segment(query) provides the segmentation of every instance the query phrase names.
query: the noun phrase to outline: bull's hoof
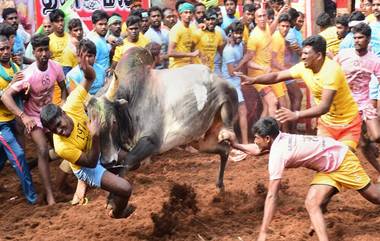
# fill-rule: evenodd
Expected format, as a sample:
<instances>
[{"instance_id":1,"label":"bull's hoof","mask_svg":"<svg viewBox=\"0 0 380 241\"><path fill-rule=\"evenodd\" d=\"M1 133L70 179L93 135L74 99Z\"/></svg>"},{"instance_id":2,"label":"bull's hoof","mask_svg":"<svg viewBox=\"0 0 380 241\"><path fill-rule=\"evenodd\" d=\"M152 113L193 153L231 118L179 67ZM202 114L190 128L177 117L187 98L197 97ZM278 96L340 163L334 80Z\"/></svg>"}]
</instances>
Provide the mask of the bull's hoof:
<instances>
[{"instance_id":1,"label":"bull's hoof","mask_svg":"<svg viewBox=\"0 0 380 241\"><path fill-rule=\"evenodd\" d=\"M127 163L125 166L125 169L128 171L132 171L137 170L140 166L141 165L139 161L138 163L129 163L131 164Z\"/></svg>"},{"instance_id":2,"label":"bull's hoof","mask_svg":"<svg viewBox=\"0 0 380 241\"><path fill-rule=\"evenodd\" d=\"M221 194L222 193L225 191L225 187L223 183L216 183L216 186Z\"/></svg>"},{"instance_id":3,"label":"bull's hoof","mask_svg":"<svg viewBox=\"0 0 380 241\"><path fill-rule=\"evenodd\" d=\"M226 129L222 129L219 133L218 137L218 141L219 143L226 140L228 141L232 141L236 140L236 136L234 132Z\"/></svg>"}]
</instances>

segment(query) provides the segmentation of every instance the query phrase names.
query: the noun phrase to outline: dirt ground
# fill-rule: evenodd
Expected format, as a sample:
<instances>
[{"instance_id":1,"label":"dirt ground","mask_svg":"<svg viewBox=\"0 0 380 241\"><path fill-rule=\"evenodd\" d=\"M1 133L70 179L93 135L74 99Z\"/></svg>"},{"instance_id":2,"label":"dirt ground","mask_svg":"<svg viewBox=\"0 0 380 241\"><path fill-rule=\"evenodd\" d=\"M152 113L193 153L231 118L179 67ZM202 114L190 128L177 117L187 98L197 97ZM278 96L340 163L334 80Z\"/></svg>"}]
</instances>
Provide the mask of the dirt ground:
<instances>
[{"instance_id":1,"label":"dirt ground","mask_svg":"<svg viewBox=\"0 0 380 241\"><path fill-rule=\"evenodd\" d=\"M131 202L137 206L135 213L126 220L114 220L105 215L106 191L91 189L88 194L90 201L86 206L72 206L67 202L72 198L70 194L62 194L55 190L58 204L46 207L42 202L33 206L27 204L21 192L17 177L8 164L2 171L0 177L0 240L150 240L236 240L254 240L258 233L262 217L268 176L267 171L266 157L250 157L238 163L229 162L225 174L225 192L221 195L215 187L219 164L218 156L202 154L192 154L181 151L173 151L153 158L153 162L130 174L128 180L133 183L134 190ZM331 240L348 241L373 241L380 240L380 207L373 205L366 201L356 192L348 191L334 197L327 213L328 230ZM317 240L315 236L309 238L307 231L310 224L304 205L304 199L313 173L305 169L294 169L285 171L284 184L281 188L278 211L272 223L268 240ZM32 170L34 182L41 198L42 189L37 168ZM59 162L53 162L51 166L53 181L56 181ZM375 172L366 161L362 161L370 176L375 177ZM72 176L69 182L74 189L75 180ZM178 197L185 199L182 204Z\"/></svg>"}]
</instances>

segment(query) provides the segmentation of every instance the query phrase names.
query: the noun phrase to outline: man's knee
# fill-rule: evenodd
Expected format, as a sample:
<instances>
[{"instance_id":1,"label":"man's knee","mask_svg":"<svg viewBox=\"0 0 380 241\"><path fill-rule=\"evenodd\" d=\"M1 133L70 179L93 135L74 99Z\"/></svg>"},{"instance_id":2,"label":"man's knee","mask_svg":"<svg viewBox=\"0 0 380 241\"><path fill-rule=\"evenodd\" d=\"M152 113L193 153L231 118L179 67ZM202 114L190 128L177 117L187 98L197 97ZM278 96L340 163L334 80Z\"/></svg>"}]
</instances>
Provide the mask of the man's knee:
<instances>
[{"instance_id":1,"label":"man's knee","mask_svg":"<svg viewBox=\"0 0 380 241\"><path fill-rule=\"evenodd\" d=\"M321 202L316 199L316 197L312 196L307 196L305 200L305 206L308 211L308 212L318 209L320 209Z\"/></svg>"},{"instance_id":2,"label":"man's knee","mask_svg":"<svg viewBox=\"0 0 380 241\"><path fill-rule=\"evenodd\" d=\"M45 158L49 158L49 149L47 145L45 146L39 146L38 148L38 152L39 156L45 159Z\"/></svg>"},{"instance_id":3,"label":"man's knee","mask_svg":"<svg viewBox=\"0 0 380 241\"><path fill-rule=\"evenodd\" d=\"M245 102L241 103L238 109L239 115L244 117L245 116L247 115L247 109L244 103Z\"/></svg>"}]
</instances>

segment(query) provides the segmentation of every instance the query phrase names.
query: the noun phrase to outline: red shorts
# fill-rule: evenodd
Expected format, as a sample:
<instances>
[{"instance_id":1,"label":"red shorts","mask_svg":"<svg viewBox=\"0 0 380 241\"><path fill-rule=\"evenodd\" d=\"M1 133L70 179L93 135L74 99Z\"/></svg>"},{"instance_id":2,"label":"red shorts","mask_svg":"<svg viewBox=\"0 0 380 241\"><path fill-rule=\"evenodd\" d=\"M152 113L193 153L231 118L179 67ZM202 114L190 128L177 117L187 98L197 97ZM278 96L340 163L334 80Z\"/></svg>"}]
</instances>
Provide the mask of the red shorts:
<instances>
[{"instance_id":1,"label":"red shorts","mask_svg":"<svg viewBox=\"0 0 380 241\"><path fill-rule=\"evenodd\" d=\"M351 122L345 125L334 125L328 124L324 122L319 118L318 121L317 129L318 129L317 135L332 137L332 138L345 144L354 150L355 150L358 144L360 139L361 131L362 120L360 115L358 114Z\"/></svg>"}]
</instances>

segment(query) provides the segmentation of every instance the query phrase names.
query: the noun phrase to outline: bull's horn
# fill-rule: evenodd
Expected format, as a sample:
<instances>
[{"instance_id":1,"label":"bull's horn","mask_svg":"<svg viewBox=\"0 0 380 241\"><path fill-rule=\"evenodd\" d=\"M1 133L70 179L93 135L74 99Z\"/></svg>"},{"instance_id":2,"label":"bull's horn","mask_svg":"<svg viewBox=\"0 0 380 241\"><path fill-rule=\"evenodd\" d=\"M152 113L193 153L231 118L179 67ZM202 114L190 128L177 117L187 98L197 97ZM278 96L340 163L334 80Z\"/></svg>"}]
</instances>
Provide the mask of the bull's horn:
<instances>
[{"instance_id":1,"label":"bull's horn","mask_svg":"<svg viewBox=\"0 0 380 241\"><path fill-rule=\"evenodd\" d=\"M115 99L118 87L119 87L119 81L115 73L112 78L111 82L108 88L105 96L109 101L113 102Z\"/></svg>"}]
</instances>

